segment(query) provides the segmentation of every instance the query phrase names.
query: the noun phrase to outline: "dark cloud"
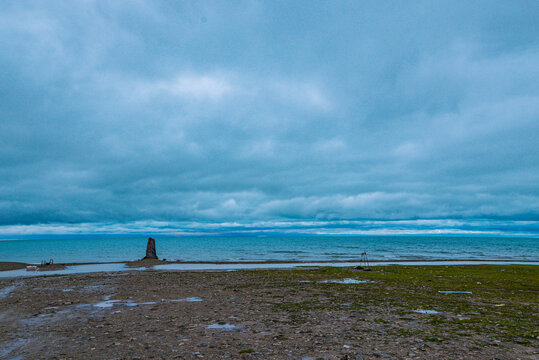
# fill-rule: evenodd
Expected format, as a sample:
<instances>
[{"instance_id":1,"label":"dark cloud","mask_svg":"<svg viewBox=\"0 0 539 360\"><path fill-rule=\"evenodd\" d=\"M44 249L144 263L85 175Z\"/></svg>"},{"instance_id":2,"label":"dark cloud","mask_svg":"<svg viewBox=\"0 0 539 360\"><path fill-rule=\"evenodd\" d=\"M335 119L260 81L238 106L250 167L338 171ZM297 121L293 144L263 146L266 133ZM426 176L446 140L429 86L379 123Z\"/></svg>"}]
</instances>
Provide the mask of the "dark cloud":
<instances>
[{"instance_id":1,"label":"dark cloud","mask_svg":"<svg viewBox=\"0 0 539 360\"><path fill-rule=\"evenodd\" d=\"M142 1L130 3L77 2L29 3L14 1L0 5L0 220L5 232L19 225L72 224L127 224L172 222L181 228L188 222L220 224L235 221L248 228L249 224L312 221L323 222L425 219L472 221L539 221L539 145L539 57L538 2L461 4L421 1L396 5L392 2L328 4L255 2L171 3ZM482 222L471 227L491 229Z\"/></svg>"}]
</instances>

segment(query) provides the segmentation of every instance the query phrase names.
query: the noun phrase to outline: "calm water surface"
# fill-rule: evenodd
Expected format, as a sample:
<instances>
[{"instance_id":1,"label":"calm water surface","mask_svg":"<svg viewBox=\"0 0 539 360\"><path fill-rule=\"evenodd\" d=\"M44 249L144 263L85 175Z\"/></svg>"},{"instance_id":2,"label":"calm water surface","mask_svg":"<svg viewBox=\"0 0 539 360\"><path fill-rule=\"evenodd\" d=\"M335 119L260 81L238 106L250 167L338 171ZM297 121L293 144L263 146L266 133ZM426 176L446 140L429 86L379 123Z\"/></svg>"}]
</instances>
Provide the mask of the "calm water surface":
<instances>
[{"instance_id":1,"label":"calm water surface","mask_svg":"<svg viewBox=\"0 0 539 360\"><path fill-rule=\"evenodd\" d=\"M370 260L426 260L439 259L516 260L539 261L539 238L505 237L456 237L442 236L438 237L390 236L330 236L327 237L156 237L157 256L171 260L194 261L269 261L273 260L296 261L335 261L360 258L362 252L367 251ZM56 263L75 262L106 262L135 260L144 257L147 237L92 239L87 238L69 239L9 240L0 241L0 261L12 261L36 263L53 258Z\"/></svg>"}]
</instances>

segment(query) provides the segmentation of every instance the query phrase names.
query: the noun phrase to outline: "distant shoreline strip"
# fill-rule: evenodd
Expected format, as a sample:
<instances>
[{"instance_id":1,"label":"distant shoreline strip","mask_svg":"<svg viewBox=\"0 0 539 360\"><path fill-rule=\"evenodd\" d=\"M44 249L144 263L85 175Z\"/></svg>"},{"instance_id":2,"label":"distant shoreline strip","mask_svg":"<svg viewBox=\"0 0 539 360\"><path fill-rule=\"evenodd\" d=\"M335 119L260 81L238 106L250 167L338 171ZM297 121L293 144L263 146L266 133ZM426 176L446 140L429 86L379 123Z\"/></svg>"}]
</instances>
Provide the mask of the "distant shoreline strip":
<instances>
[{"instance_id":1,"label":"distant shoreline strip","mask_svg":"<svg viewBox=\"0 0 539 360\"><path fill-rule=\"evenodd\" d=\"M21 269L0 271L0 278L28 277L54 275L66 275L87 273L108 272L118 272L151 270L170 271L225 271L248 270L295 269L309 267L321 267L325 266L342 267L354 267L360 265L366 266L359 261L333 262L236 262L232 263L198 262L160 262L149 264L140 264L128 266L128 262L113 263L71 264L62 264L66 266L61 270L41 271L27 271L26 268ZM445 260L417 261L410 260L404 261L371 261L369 266L405 265L411 266L470 265L539 265L539 261L507 260Z\"/></svg>"}]
</instances>

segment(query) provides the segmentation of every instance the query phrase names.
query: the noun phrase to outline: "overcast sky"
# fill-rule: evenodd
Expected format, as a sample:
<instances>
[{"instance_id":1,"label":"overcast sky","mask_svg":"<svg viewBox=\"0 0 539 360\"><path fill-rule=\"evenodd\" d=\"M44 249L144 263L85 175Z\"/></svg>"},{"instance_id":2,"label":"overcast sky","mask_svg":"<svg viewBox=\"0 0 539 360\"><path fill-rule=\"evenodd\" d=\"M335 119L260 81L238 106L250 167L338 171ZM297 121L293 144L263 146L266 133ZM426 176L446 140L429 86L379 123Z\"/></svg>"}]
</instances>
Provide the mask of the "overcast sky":
<instances>
[{"instance_id":1,"label":"overcast sky","mask_svg":"<svg viewBox=\"0 0 539 360\"><path fill-rule=\"evenodd\" d=\"M539 1L248 1L244 2L158 1L16 1L0 3L0 233L68 227L92 232L106 222L112 231L148 226L219 230L232 224L236 230L250 226L308 228L365 228L372 223L413 229L425 225L435 231L438 225L489 230L514 223L517 231L531 226L538 233L539 209Z\"/></svg>"}]
</instances>

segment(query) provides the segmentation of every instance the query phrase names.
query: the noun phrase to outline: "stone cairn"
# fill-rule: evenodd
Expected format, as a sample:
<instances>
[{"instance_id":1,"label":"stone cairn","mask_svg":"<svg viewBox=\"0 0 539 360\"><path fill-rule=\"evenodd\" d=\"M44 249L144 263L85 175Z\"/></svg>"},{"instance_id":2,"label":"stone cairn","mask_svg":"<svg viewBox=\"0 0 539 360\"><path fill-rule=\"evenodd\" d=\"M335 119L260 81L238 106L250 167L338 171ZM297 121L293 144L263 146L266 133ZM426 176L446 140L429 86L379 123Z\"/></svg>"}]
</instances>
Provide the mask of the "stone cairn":
<instances>
[{"instance_id":1,"label":"stone cairn","mask_svg":"<svg viewBox=\"0 0 539 360\"><path fill-rule=\"evenodd\" d=\"M146 251L146 256L142 259L158 259L156 252L155 239L154 239L150 237L148 239Z\"/></svg>"}]
</instances>

